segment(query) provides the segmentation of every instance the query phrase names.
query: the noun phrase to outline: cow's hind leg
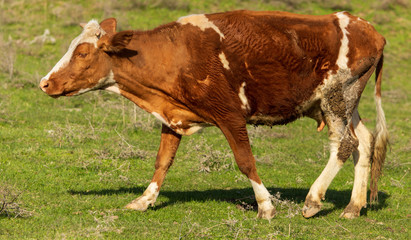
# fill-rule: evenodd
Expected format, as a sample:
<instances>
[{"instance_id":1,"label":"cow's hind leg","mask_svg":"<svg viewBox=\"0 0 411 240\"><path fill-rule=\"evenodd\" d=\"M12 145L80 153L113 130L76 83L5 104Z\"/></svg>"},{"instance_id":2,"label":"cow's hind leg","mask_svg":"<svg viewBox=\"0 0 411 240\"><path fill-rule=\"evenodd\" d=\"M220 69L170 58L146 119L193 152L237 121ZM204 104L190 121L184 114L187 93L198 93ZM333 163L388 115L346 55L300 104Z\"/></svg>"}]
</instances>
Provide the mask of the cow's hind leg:
<instances>
[{"instance_id":1,"label":"cow's hind leg","mask_svg":"<svg viewBox=\"0 0 411 240\"><path fill-rule=\"evenodd\" d=\"M341 217L350 218L354 218L359 216L362 208L366 206L367 198L367 187L369 170L371 150L372 139L372 135L361 121L360 117L357 110L355 110L352 118L355 133L359 141L358 149L354 149L353 156L355 168L355 173L354 184L353 188L350 202L341 215Z\"/></svg>"},{"instance_id":2,"label":"cow's hind leg","mask_svg":"<svg viewBox=\"0 0 411 240\"><path fill-rule=\"evenodd\" d=\"M355 108L358 104L360 94L362 90L359 92L361 82L350 79L345 83L341 83L341 79L336 78L334 82L329 85L324 91L324 96L321 103L321 108L324 113L325 120L328 126L330 143L330 157L327 165L311 187L306 199L303 211L304 217L310 217L316 214L322 207L321 201L325 196L325 192L336 175L342 167L344 163L358 146L358 140L355 134L352 120L352 116Z\"/></svg>"},{"instance_id":3,"label":"cow's hind leg","mask_svg":"<svg viewBox=\"0 0 411 240\"><path fill-rule=\"evenodd\" d=\"M370 135L363 124L360 122L357 107L362 93L368 80L376 68L377 61L373 58L363 60L350 71L346 70L340 70L337 74L330 77L329 81L323 89L323 97L321 100L321 109L324 113L329 130L330 146L330 158L328 164L312 186L307 196L303 210L304 217L310 217L316 214L321 208L321 204L320 200L324 198L326 190L333 179L349 156L353 154L356 165L355 170L355 180L352 197L350 203L343 212L342 217L351 218L358 216L360 209L366 204L366 189L368 174L367 150L369 152L369 140ZM356 136L357 132L360 136Z\"/></svg>"},{"instance_id":4,"label":"cow's hind leg","mask_svg":"<svg viewBox=\"0 0 411 240\"><path fill-rule=\"evenodd\" d=\"M181 135L177 134L168 127L163 124L162 128L161 141L159 150L157 156L155 166L155 170L154 175L150 184L143 194L143 195L129 203L126 208L135 210L144 211L148 208L149 204L153 206L156 200L159 193L160 188L163 182L167 172L169 168L172 164L177 150L181 139Z\"/></svg>"},{"instance_id":5,"label":"cow's hind leg","mask_svg":"<svg viewBox=\"0 0 411 240\"><path fill-rule=\"evenodd\" d=\"M312 185L306 199L303 209L303 216L307 218L314 215L320 211L322 205L321 200L324 199L326 191L334 178L358 144L355 135L353 134L352 127L346 125L342 119L334 116L330 117L326 117L327 124L329 128L330 150L330 157L326 166L320 175Z\"/></svg>"},{"instance_id":6,"label":"cow's hind leg","mask_svg":"<svg viewBox=\"0 0 411 240\"><path fill-rule=\"evenodd\" d=\"M240 170L244 174L248 177L252 185L255 195L256 200L258 204L258 218L269 219L273 218L275 214L275 209L272 203L270 194L263 184L259 177L257 173L255 161L254 157L253 157L250 145L245 122L238 126L235 126L234 122L227 123L227 122L223 125L218 125L224 134L227 139L234 154L235 159Z\"/></svg>"}]
</instances>

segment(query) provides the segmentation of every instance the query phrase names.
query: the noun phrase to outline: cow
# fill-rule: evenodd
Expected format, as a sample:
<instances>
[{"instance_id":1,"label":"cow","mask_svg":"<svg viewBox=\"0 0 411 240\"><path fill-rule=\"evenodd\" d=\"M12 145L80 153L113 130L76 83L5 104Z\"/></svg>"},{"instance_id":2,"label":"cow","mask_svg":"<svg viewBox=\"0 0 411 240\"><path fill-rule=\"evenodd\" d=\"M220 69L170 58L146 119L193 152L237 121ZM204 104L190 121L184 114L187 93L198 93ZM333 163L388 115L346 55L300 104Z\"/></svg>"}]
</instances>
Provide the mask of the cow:
<instances>
[{"instance_id":1,"label":"cow","mask_svg":"<svg viewBox=\"0 0 411 240\"><path fill-rule=\"evenodd\" d=\"M271 126L288 123L305 116L315 120L319 131L327 125L330 144L330 156L326 166L309 190L302 211L304 217L309 218L319 212L327 189L331 182L351 154L356 168L351 200L340 216L348 219L358 217L362 208L366 207L368 178L371 171L371 200L377 199L377 183L385 157L388 134L385 117L381 103L381 91L384 39L369 22L345 12L341 12L320 16L302 15L276 11L257 11L239 10L220 13L190 15L148 31L116 31L116 19L110 18L100 22L93 20L81 25L83 29L82 33L72 41L67 52L45 77L40 82L40 89L52 97L74 96L95 90L107 90L123 96L154 116L162 122L160 147L156 158L153 178L142 195L128 204L125 208L143 211L155 203L168 169L173 163L182 135L190 135L205 127L216 126L221 130L228 142L240 171L250 180L258 206L258 218L271 219L275 214L271 196L257 173L255 159L252 154L246 124ZM361 120L358 110L359 100L368 80L375 71L376 129L374 135L370 133Z\"/></svg>"}]
</instances>

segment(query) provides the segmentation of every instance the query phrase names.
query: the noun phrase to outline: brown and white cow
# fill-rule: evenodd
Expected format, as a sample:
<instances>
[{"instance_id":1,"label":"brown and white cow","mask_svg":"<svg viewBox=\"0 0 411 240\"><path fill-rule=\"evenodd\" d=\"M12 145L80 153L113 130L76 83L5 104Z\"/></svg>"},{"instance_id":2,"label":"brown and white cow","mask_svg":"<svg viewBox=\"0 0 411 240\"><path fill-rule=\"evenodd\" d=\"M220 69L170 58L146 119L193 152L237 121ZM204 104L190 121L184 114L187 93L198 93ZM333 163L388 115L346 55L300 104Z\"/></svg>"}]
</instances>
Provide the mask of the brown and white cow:
<instances>
[{"instance_id":1,"label":"brown and white cow","mask_svg":"<svg viewBox=\"0 0 411 240\"><path fill-rule=\"evenodd\" d=\"M228 141L239 168L250 180L258 203L258 217L269 219L276 214L269 194L257 173L255 160L251 151L246 124L267 125L286 124L304 116L316 119L319 131L327 124L330 138L330 158L324 170L311 187L302 212L305 217L314 216L321 208L321 202L329 185L344 163L352 153L355 165L355 177L351 200L341 216L348 218L359 216L361 208L366 206L366 195L370 162L372 162L371 190L372 200L377 196L377 182L385 156L388 135L381 103L381 80L385 40L367 21L344 12L321 16L300 15L283 12L232 11L223 13L191 15L149 31L126 31L116 32L116 20L112 18L99 23L94 20L82 25L84 31L73 40L67 52L52 70L42 79L40 86L43 91L53 97L78 95L93 90L108 90L124 96L146 111L152 114L162 122L161 140L152 181L143 195L128 204L127 208L143 211L155 203L167 171L172 164L182 135L189 135L206 126L218 126ZM375 95L377 110L377 125L375 135L370 134L362 122L357 109L361 95L368 80L376 70L376 82Z\"/></svg>"}]
</instances>

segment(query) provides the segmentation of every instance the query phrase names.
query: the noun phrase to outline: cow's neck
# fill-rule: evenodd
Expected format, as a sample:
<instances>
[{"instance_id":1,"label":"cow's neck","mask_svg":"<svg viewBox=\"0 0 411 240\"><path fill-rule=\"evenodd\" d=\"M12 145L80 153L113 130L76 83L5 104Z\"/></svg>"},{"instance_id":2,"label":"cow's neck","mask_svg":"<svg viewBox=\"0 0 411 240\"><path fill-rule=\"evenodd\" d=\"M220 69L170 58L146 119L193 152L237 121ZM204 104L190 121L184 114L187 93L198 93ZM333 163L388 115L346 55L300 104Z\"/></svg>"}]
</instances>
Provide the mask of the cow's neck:
<instances>
[{"instance_id":1,"label":"cow's neck","mask_svg":"<svg viewBox=\"0 0 411 240\"><path fill-rule=\"evenodd\" d=\"M140 33L136 33L129 45L129 50L137 52L130 52L130 57L114 58L113 70L114 74L114 78L117 84L121 94L135 103L140 107L149 112L156 112L161 111L165 106L173 97L176 80L180 70L177 66L184 66L181 62L185 53L185 48L181 48L178 43L171 42L168 37L160 32L150 34ZM165 98L168 100L166 104Z\"/></svg>"}]
</instances>

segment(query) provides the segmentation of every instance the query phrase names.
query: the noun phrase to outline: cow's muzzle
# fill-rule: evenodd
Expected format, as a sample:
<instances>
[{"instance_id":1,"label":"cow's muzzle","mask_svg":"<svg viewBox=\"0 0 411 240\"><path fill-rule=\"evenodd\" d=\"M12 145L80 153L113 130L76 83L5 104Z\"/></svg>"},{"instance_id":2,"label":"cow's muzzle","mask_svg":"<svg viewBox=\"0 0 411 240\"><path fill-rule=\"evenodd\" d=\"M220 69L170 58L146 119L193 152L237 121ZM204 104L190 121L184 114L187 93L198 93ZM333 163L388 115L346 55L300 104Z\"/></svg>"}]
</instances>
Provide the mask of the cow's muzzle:
<instances>
[{"instance_id":1,"label":"cow's muzzle","mask_svg":"<svg viewBox=\"0 0 411 240\"><path fill-rule=\"evenodd\" d=\"M50 96L56 98L62 95L60 94L62 93L53 93L53 82L47 79L43 78L40 82L39 87L41 90Z\"/></svg>"},{"instance_id":2,"label":"cow's muzzle","mask_svg":"<svg viewBox=\"0 0 411 240\"><path fill-rule=\"evenodd\" d=\"M42 91L47 92L47 89L50 85L49 81L47 79L43 78L40 83L39 86Z\"/></svg>"}]
</instances>

